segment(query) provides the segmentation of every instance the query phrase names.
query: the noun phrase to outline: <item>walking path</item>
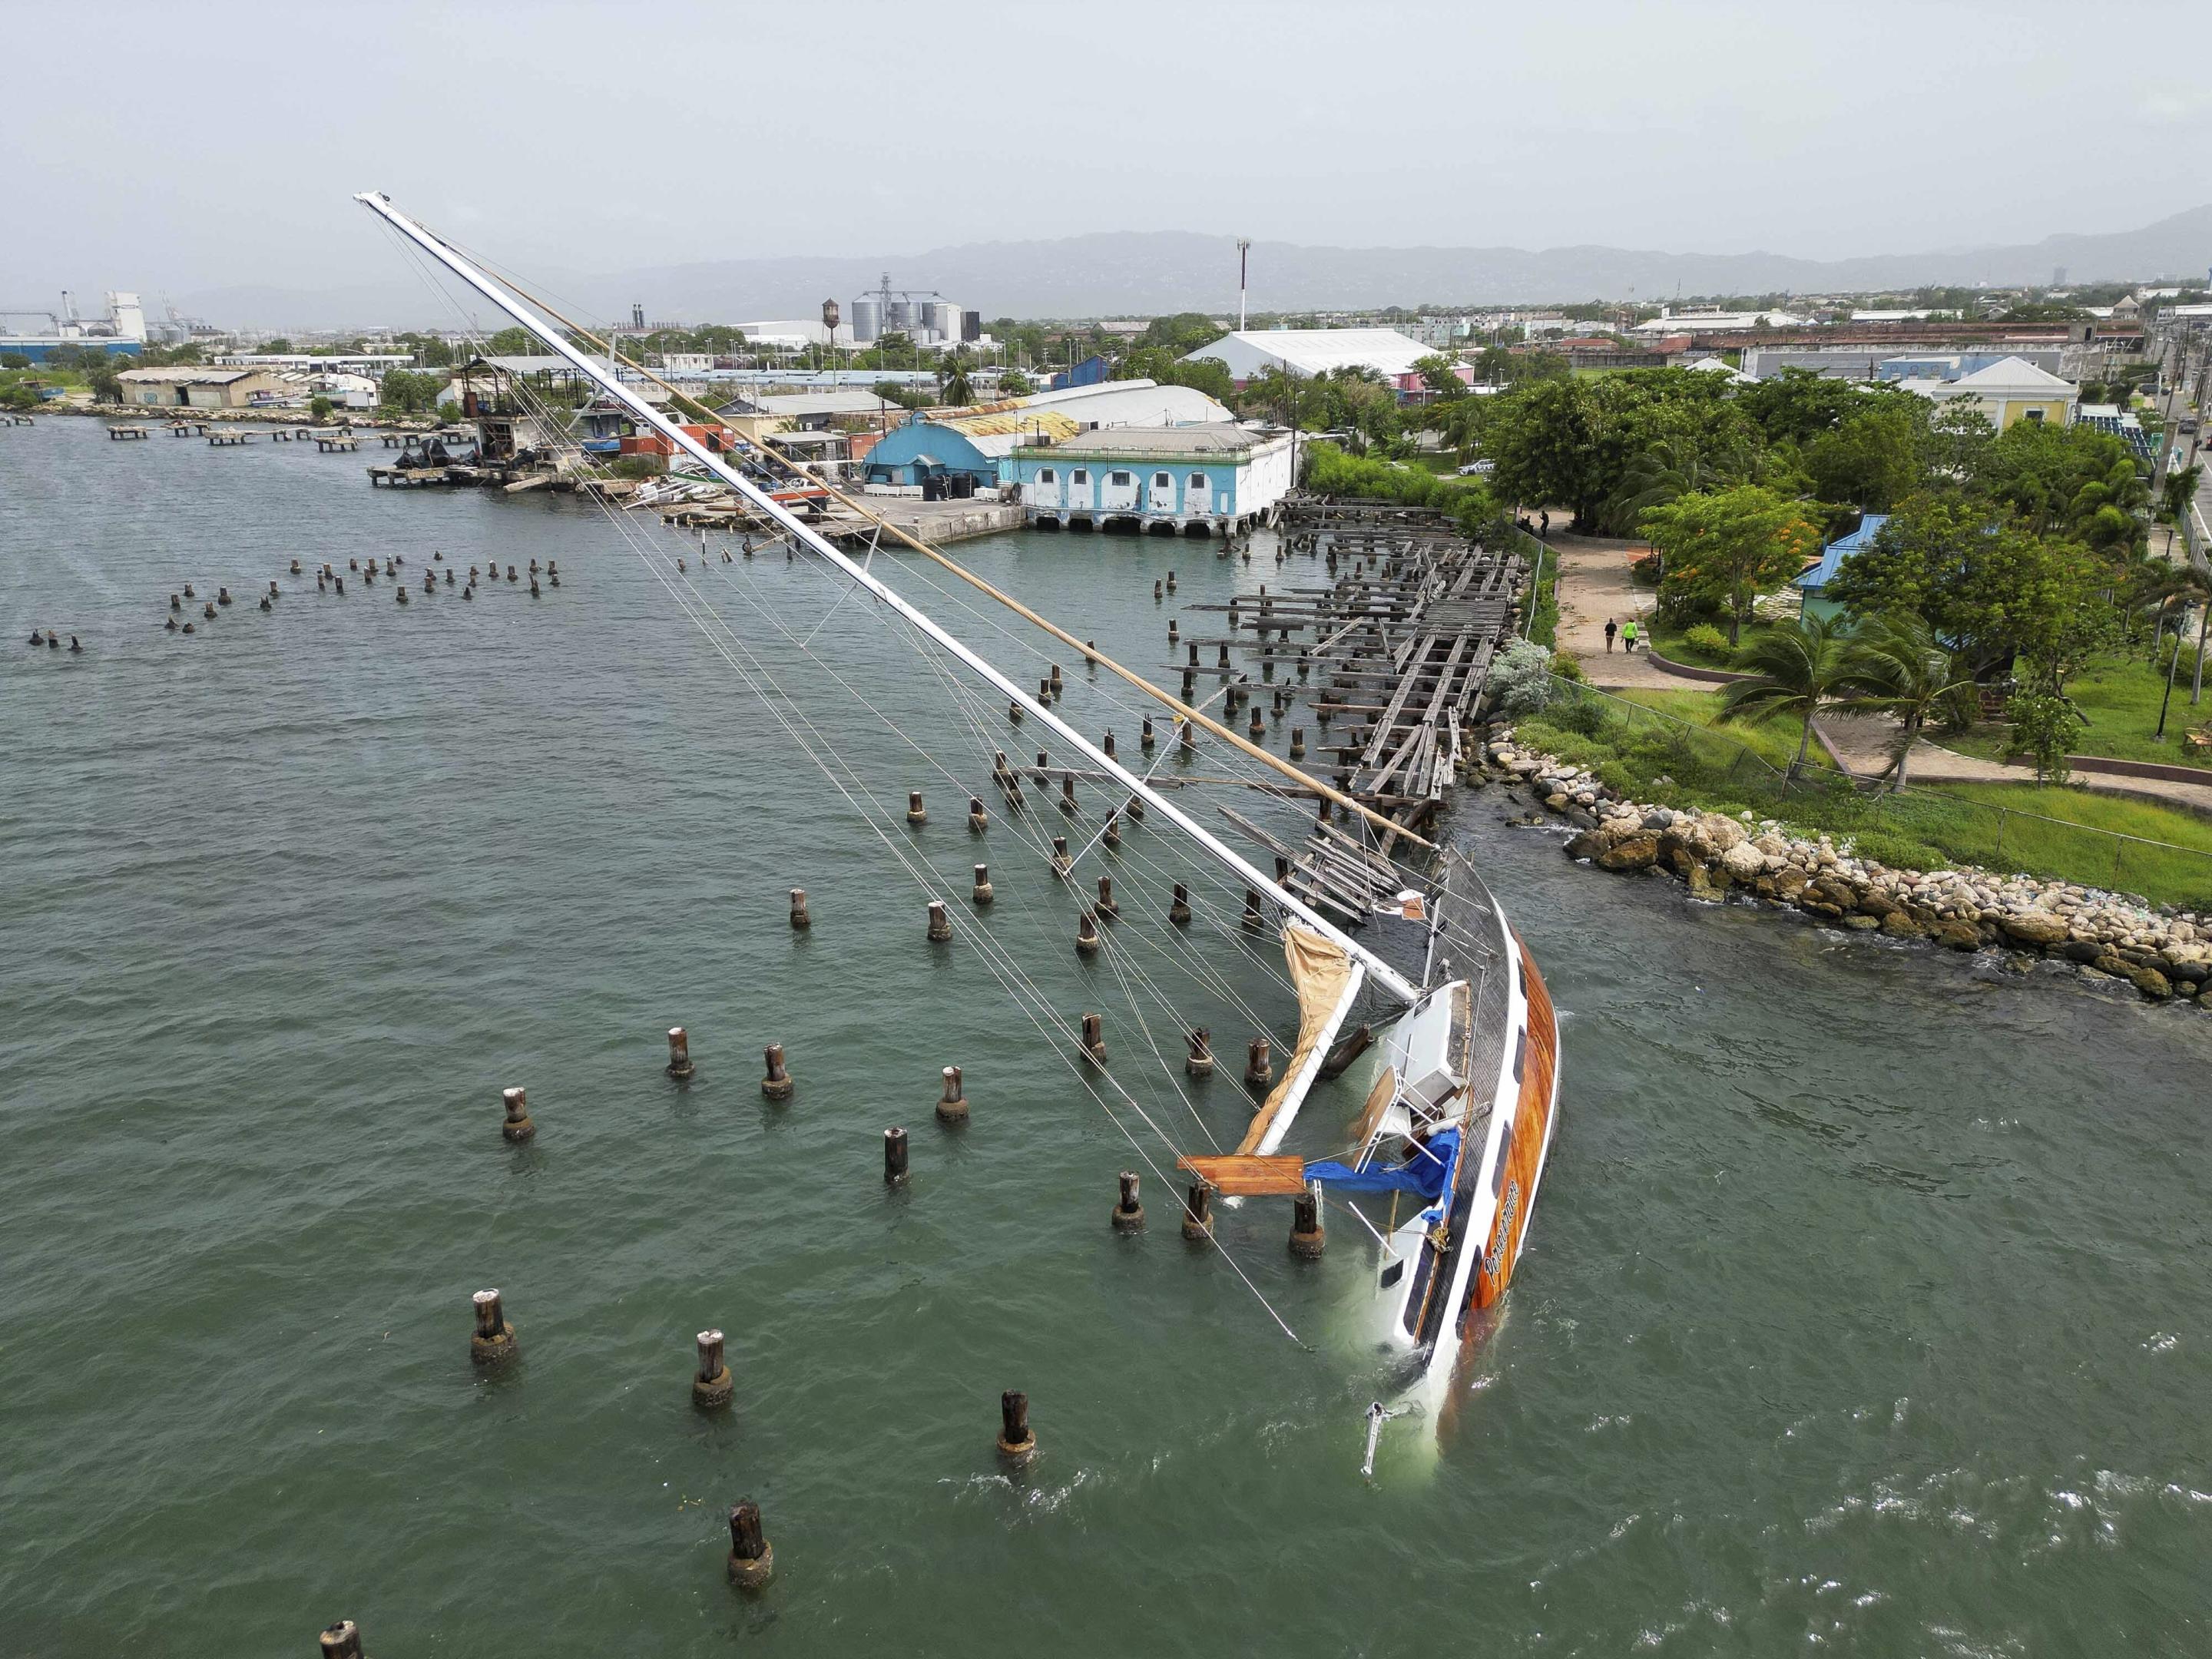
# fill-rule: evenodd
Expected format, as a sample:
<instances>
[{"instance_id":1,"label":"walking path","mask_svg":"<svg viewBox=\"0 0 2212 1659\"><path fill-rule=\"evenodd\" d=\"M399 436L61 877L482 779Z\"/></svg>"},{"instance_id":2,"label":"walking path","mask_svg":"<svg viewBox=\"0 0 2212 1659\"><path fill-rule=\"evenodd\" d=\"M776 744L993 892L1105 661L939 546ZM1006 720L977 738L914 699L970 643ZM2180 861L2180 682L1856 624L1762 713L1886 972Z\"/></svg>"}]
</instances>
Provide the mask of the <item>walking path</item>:
<instances>
[{"instance_id":1,"label":"walking path","mask_svg":"<svg viewBox=\"0 0 2212 1659\"><path fill-rule=\"evenodd\" d=\"M1887 747L1895 731L1895 721L1880 715L1827 716L1816 722L1816 729L1846 769L1860 776L1879 775L1889 766ZM1952 781L2033 782L2033 769L2024 763L2001 763L1954 751L1923 738L1915 742L1908 760L1907 784ZM2094 792L2148 800L2212 817L2212 778L2202 784L2075 770L2070 781Z\"/></svg>"},{"instance_id":2,"label":"walking path","mask_svg":"<svg viewBox=\"0 0 2212 1659\"><path fill-rule=\"evenodd\" d=\"M1635 617L1641 632L1648 629L1653 596L1650 590L1635 587L1630 574L1630 555L1648 550L1645 543L1617 539L1554 534L1547 539L1558 563L1555 592L1559 611L1556 645L1578 661L1591 683L1603 689L1638 688L1680 690L1698 689L1692 684L1650 665L1642 650L1632 654L1618 647L1608 654L1602 629L1608 617L1620 623Z\"/></svg>"}]
</instances>

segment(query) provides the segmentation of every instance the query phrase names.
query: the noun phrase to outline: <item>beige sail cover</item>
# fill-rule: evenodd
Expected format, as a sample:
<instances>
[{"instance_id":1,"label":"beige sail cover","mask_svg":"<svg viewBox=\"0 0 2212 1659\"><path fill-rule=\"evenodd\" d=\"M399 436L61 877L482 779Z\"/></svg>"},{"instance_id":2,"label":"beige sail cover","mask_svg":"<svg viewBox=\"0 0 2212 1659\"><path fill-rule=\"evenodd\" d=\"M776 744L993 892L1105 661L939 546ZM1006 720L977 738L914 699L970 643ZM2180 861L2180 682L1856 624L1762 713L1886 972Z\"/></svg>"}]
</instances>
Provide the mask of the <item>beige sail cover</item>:
<instances>
[{"instance_id":1,"label":"beige sail cover","mask_svg":"<svg viewBox=\"0 0 2212 1659\"><path fill-rule=\"evenodd\" d=\"M1301 1008L1298 1044L1281 1071L1280 1078L1255 1115L1236 1152L1249 1155L1262 1139L1346 993L1352 976L1352 963L1346 951L1322 936L1295 925L1285 927L1285 963Z\"/></svg>"}]
</instances>

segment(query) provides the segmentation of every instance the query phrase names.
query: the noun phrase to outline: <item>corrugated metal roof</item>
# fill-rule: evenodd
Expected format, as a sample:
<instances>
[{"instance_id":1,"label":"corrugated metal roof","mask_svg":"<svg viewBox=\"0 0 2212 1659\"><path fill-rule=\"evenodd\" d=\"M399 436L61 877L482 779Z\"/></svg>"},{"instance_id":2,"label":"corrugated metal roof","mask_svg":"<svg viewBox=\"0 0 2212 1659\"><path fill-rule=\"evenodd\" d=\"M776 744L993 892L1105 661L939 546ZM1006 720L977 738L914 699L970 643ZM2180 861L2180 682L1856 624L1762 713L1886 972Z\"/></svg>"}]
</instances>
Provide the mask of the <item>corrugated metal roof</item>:
<instances>
[{"instance_id":1,"label":"corrugated metal roof","mask_svg":"<svg viewBox=\"0 0 2212 1659\"><path fill-rule=\"evenodd\" d=\"M1073 436L1083 428L1076 420L1053 409L1025 409L1003 407L993 412L934 416L933 422L972 438L1002 435L1062 439Z\"/></svg>"}]
</instances>

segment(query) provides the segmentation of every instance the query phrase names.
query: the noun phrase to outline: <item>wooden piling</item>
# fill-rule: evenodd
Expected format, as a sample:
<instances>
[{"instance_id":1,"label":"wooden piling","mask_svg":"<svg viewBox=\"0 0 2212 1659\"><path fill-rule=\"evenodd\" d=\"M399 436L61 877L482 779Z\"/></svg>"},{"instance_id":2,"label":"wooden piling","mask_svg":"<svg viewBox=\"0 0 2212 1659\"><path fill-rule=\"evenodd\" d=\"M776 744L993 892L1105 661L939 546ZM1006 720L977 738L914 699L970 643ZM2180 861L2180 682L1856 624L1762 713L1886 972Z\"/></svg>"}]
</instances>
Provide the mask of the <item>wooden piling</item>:
<instances>
[{"instance_id":1,"label":"wooden piling","mask_svg":"<svg viewBox=\"0 0 2212 1659\"><path fill-rule=\"evenodd\" d=\"M1115 1231L1125 1233L1139 1231L1144 1226L1144 1211L1139 1199L1139 1176L1136 1172L1123 1171L1119 1174L1119 1194L1117 1202L1110 1215L1110 1224Z\"/></svg>"},{"instance_id":2,"label":"wooden piling","mask_svg":"<svg viewBox=\"0 0 2212 1659\"><path fill-rule=\"evenodd\" d=\"M1080 912L1075 949L1079 957L1087 958L1096 956L1100 947L1100 939L1096 926L1093 912L1088 906Z\"/></svg>"},{"instance_id":3,"label":"wooden piling","mask_svg":"<svg viewBox=\"0 0 2212 1659\"><path fill-rule=\"evenodd\" d=\"M1211 1189L1202 1182L1192 1184L1188 1190L1181 1224L1182 1235L1186 1241L1197 1243L1209 1241L1212 1237L1212 1223L1210 1206Z\"/></svg>"},{"instance_id":4,"label":"wooden piling","mask_svg":"<svg viewBox=\"0 0 2212 1659\"><path fill-rule=\"evenodd\" d=\"M884 1181L888 1187L906 1182L908 1174L908 1146L907 1131L901 1126L885 1129L883 1137L884 1161Z\"/></svg>"},{"instance_id":5,"label":"wooden piling","mask_svg":"<svg viewBox=\"0 0 2212 1659\"><path fill-rule=\"evenodd\" d=\"M1156 739L1153 721L1151 716L1147 715L1143 718L1140 732L1140 750L1149 753L1155 746Z\"/></svg>"},{"instance_id":6,"label":"wooden piling","mask_svg":"<svg viewBox=\"0 0 2212 1659\"><path fill-rule=\"evenodd\" d=\"M1110 848L1121 846L1121 837L1119 826L1119 815L1117 811L1109 811L1103 829L1101 836L1102 845Z\"/></svg>"},{"instance_id":7,"label":"wooden piling","mask_svg":"<svg viewBox=\"0 0 2212 1659\"><path fill-rule=\"evenodd\" d=\"M1311 1189L1299 1194L1294 1201L1292 1222L1287 1245L1291 1255L1302 1259L1317 1259L1322 1255L1326 1242L1318 1201Z\"/></svg>"},{"instance_id":8,"label":"wooden piling","mask_svg":"<svg viewBox=\"0 0 2212 1659\"><path fill-rule=\"evenodd\" d=\"M789 922L793 930L804 932L811 929L811 915L809 911L806 890L802 888L790 889L790 902Z\"/></svg>"},{"instance_id":9,"label":"wooden piling","mask_svg":"<svg viewBox=\"0 0 2212 1659\"><path fill-rule=\"evenodd\" d=\"M953 935L948 911L944 902L933 900L928 902L928 920L927 937L930 941L939 943L950 941Z\"/></svg>"},{"instance_id":10,"label":"wooden piling","mask_svg":"<svg viewBox=\"0 0 2212 1659\"><path fill-rule=\"evenodd\" d=\"M357 1626L351 1620L341 1620L323 1629L319 1637L319 1648L323 1659L365 1659Z\"/></svg>"},{"instance_id":11,"label":"wooden piling","mask_svg":"<svg viewBox=\"0 0 2212 1659\"><path fill-rule=\"evenodd\" d=\"M978 864L973 866L974 884L971 896L973 902L979 907L988 906L994 902L994 891L989 878L988 864Z\"/></svg>"},{"instance_id":12,"label":"wooden piling","mask_svg":"<svg viewBox=\"0 0 2212 1659\"><path fill-rule=\"evenodd\" d=\"M786 1069L783 1045L769 1044L764 1050L766 1074L760 1086L765 1098L780 1103L792 1099L795 1085Z\"/></svg>"},{"instance_id":13,"label":"wooden piling","mask_svg":"<svg viewBox=\"0 0 2212 1659\"><path fill-rule=\"evenodd\" d=\"M766 1587L773 1573L773 1548L764 1535L761 1514L757 1504L749 1499L738 1503L730 1510L729 1522L732 1544L726 1565L729 1578L741 1590L757 1593Z\"/></svg>"},{"instance_id":14,"label":"wooden piling","mask_svg":"<svg viewBox=\"0 0 2212 1659\"><path fill-rule=\"evenodd\" d=\"M1006 1391L1001 1395L1002 1423L995 1447L1002 1459L1017 1468L1027 1463L1036 1453L1036 1440L1029 1422L1027 1395L1018 1391Z\"/></svg>"},{"instance_id":15,"label":"wooden piling","mask_svg":"<svg viewBox=\"0 0 2212 1659\"><path fill-rule=\"evenodd\" d=\"M704 1329L696 1334L697 1364L690 1388L695 1406L704 1410L718 1410L728 1407L733 1397L735 1385L725 1357L725 1334L720 1329Z\"/></svg>"},{"instance_id":16,"label":"wooden piling","mask_svg":"<svg viewBox=\"0 0 2212 1659\"><path fill-rule=\"evenodd\" d=\"M1303 726L1293 726L1287 755L1293 762L1304 759L1306 752L1305 731Z\"/></svg>"},{"instance_id":17,"label":"wooden piling","mask_svg":"<svg viewBox=\"0 0 2212 1659\"><path fill-rule=\"evenodd\" d=\"M1210 1029L1200 1027L1193 1029L1186 1036L1188 1053L1186 1061L1186 1072L1194 1079L1210 1078L1216 1063L1210 1049Z\"/></svg>"},{"instance_id":18,"label":"wooden piling","mask_svg":"<svg viewBox=\"0 0 2212 1659\"><path fill-rule=\"evenodd\" d=\"M684 1027L678 1026L670 1028L667 1034L670 1056L666 1069L667 1074L673 1079L684 1079L692 1076L695 1069L688 1050L688 1036Z\"/></svg>"},{"instance_id":19,"label":"wooden piling","mask_svg":"<svg viewBox=\"0 0 2212 1659\"><path fill-rule=\"evenodd\" d=\"M1248 931L1260 931L1265 927L1264 916L1261 908L1260 896L1256 890L1248 888L1245 891L1244 905L1239 925Z\"/></svg>"},{"instance_id":20,"label":"wooden piling","mask_svg":"<svg viewBox=\"0 0 2212 1659\"><path fill-rule=\"evenodd\" d=\"M511 1144L520 1144L534 1138L535 1127L528 1112L525 1089L513 1086L503 1091L503 1103L505 1116L502 1129L503 1138Z\"/></svg>"},{"instance_id":21,"label":"wooden piling","mask_svg":"<svg viewBox=\"0 0 2212 1659\"><path fill-rule=\"evenodd\" d=\"M1274 1073L1272 1064L1269 1039L1263 1035L1253 1038L1248 1047L1248 1065L1243 1077L1247 1086L1257 1090L1265 1090L1274 1082Z\"/></svg>"},{"instance_id":22,"label":"wooden piling","mask_svg":"<svg viewBox=\"0 0 2212 1659\"><path fill-rule=\"evenodd\" d=\"M1182 883L1175 883L1168 918L1171 924L1179 927L1188 927L1192 917L1187 885Z\"/></svg>"},{"instance_id":23,"label":"wooden piling","mask_svg":"<svg viewBox=\"0 0 2212 1659\"><path fill-rule=\"evenodd\" d=\"M1079 811L1075 779L1073 771L1063 775L1061 796L1060 801L1060 808L1064 813L1073 817Z\"/></svg>"},{"instance_id":24,"label":"wooden piling","mask_svg":"<svg viewBox=\"0 0 2212 1659\"><path fill-rule=\"evenodd\" d=\"M490 1367L503 1365L514 1358L518 1347L514 1326L504 1319L501 1292L496 1288L476 1291L471 1297L475 1324L470 1344L471 1360L477 1365Z\"/></svg>"},{"instance_id":25,"label":"wooden piling","mask_svg":"<svg viewBox=\"0 0 2212 1659\"><path fill-rule=\"evenodd\" d=\"M908 796L908 805L906 813L906 822L911 826L921 826L927 823L927 814L923 804L922 793L918 791L910 791Z\"/></svg>"},{"instance_id":26,"label":"wooden piling","mask_svg":"<svg viewBox=\"0 0 2212 1659\"><path fill-rule=\"evenodd\" d=\"M1055 874L1064 879L1071 874L1073 866L1066 836L1055 836L1052 838L1053 854L1052 863Z\"/></svg>"},{"instance_id":27,"label":"wooden piling","mask_svg":"<svg viewBox=\"0 0 2212 1659\"><path fill-rule=\"evenodd\" d=\"M969 1105L963 1093L962 1068L948 1065L942 1069L942 1094L935 1107L935 1115L939 1121L948 1126L963 1124L969 1121Z\"/></svg>"},{"instance_id":28,"label":"wooden piling","mask_svg":"<svg viewBox=\"0 0 2212 1659\"><path fill-rule=\"evenodd\" d=\"M1097 900L1095 907L1098 915L1108 920L1119 920L1120 908L1114 897L1111 876L1101 875L1097 879Z\"/></svg>"},{"instance_id":29,"label":"wooden piling","mask_svg":"<svg viewBox=\"0 0 2212 1659\"><path fill-rule=\"evenodd\" d=\"M979 797L971 797L968 817L968 825L972 834L982 834L988 830L988 817L983 801Z\"/></svg>"},{"instance_id":30,"label":"wooden piling","mask_svg":"<svg viewBox=\"0 0 2212 1659\"><path fill-rule=\"evenodd\" d=\"M1085 1058L1103 1067L1107 1062L1107 1052L1103 1038L1103 1018L1095 1012L1085 1012L1081 1017L1081 1044Z\"/></svg>"}]
</instances>

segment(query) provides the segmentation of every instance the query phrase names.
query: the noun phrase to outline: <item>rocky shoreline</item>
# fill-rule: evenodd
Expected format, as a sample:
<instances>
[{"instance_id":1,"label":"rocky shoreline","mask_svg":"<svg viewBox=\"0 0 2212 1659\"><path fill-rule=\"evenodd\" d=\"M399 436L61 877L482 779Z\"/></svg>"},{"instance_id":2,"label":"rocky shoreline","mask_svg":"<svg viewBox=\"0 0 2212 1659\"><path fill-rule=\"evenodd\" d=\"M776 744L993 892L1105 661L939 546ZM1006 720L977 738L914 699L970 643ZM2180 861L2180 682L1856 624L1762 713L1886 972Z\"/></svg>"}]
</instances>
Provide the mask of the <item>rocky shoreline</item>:
<instances>
[{"instance_id":1,"label":"rocky shoreline","mask_svg":"<svg viewBox=\"0 0 2212 1659\"><path fill-rule=\"evenodd\" d=\"M1735 895L1795 909L1844 929L1923 941L1960 951L1991 951L2011 971L2026 972L2040 958L2093 986L2129 987L2148 1001L2202 1000L2212 1006L2212 920L2079 885L1966 867L1924 872L1894 869L1856 855L1829 836L1793 836L1773 820L1673 809L1626 800L1586 770L1515 744L1510 728L1498 728L1482 750L1484 775L1528 786L1540 805L1578 830L1564 848L1569 857L1621 874L1668 873L1684 880L1692 897L1718 902Z\"/></svg>"}]
</instances>

